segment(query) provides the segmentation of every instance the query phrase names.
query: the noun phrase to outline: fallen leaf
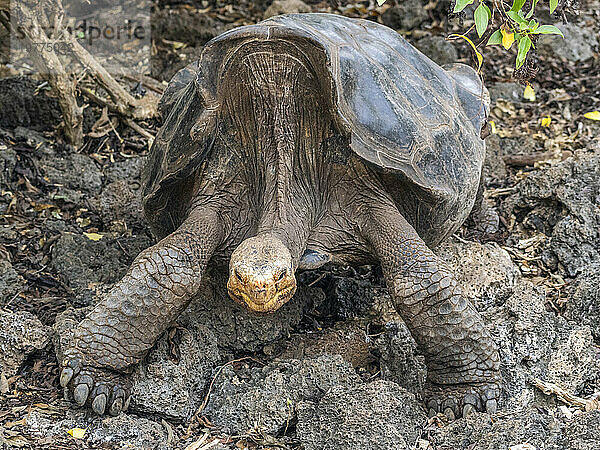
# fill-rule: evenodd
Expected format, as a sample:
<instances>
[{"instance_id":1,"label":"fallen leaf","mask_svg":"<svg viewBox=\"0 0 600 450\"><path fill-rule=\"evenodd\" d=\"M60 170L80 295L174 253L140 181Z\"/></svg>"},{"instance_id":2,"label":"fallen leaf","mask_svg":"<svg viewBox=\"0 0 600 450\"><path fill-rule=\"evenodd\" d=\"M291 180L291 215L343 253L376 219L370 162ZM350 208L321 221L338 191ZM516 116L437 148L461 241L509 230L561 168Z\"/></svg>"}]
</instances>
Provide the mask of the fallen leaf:
<instances>
[{"instance_id":1,"label":"fallen leaf","mask_svg":"<svg viewBox=\"0 0 600 450\"><path fill-rule=\"evenodd\" d=\"M84 437L86 430L81 428L75 428L68 430L68 432L67 433L76 439L81 439Z\"/></svg>"},{"instance_id":2,"label":"fallen leaf","mask_svg":"<svg viewBox=\"0 0 600 450\"><path fill-rule=\"evenodd\" d=\"M491 132L493 134L497 134L497 130L496 126L495 121L491 120L490 122Z\"/></svg>"},{"instance_id":3,"label":"fallen leaf","mask_svg":"<svg viewBox=\"0 0 600 450\"><path fill-rule=\"evenodd\" d=\"M584 117L589 119L594 120L600 121L600 111L596 110L596 111L589 112L584 114Z\"/></svg>"},{"instance_id":4,"label":"fallen leaf","mask_svg":"<svg viewBox=\"0 0 600 450\"><path fill-rule=\"evenodd\" d=\"M4 427L8 429L13 427L15 426L26 425L27 423L27 416L25 416L19 420L15 421L8 422L4 424Z\"/></svg>"},{"instance_id":5,"label":"fallen leaf","mask_svg":"<svg viewBox=\"0 0 600 450\"><path fill-rule=\"evenodd\" d=\"M535 101L536 97L535 92L532 86L531 85L527 85L525 88L523 95L523 97L527 100L531 101Z\"/></svg>"},{"instance_id":6,"label":"fallen leaf","mask_svg":"<svg viewBox=\"0 0 600 450\"><path fill-rule=\"evenodd\" d=\"M93 241L98 241L103 238L103 235L98 233L84 233L86 232L82 233L89 239Z\"/></svg>"},{"instance_id":7,"label":"fallen leaf","mask_svg":"<svg viewBox=\"0 0 600 450\"><path fill-rule=\"evenodd\" d=\"M551 123L551 118L548 114L548 116L542 118L541 121L541 126L544 127L549 127Z\"/></svg>"},{"instance_id":8,"label":"fallen leaf","mask_svg":"<svg viewBox=\"0 0 600 450\"><path fill-rule=\"evenodd\" d=\"M90 225L91 224L91 220L88 218L84 218L80 217L76 219L76 221L81 228L84 228Z\"/></svg>"}]
</instances>

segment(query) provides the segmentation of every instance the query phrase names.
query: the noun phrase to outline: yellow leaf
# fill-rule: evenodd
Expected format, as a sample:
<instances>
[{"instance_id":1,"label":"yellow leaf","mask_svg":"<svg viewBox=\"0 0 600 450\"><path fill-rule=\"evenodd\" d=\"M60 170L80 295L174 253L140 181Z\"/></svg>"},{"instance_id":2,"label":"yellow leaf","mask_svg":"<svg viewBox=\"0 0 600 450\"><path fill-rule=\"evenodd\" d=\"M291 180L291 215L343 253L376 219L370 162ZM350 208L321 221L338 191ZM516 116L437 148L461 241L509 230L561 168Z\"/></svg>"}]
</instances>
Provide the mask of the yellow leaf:
<instances>
[{"instance_id":1,"label":"yellow leaf","mask_svg":"<svg viewBox=\"0 0 600 450\"><path fill-rule=\"evenodd\" d=\"M488 123L490 123L491 131L492 134L497 134L497 131L495 121L492 120Z\"/></svg>"},{"instance_id":2,"label":"yellow leaf","mask_svg":"<svg viewBox=\"0 0 600 450\"><path fill-rule=\"evenodd\" d=\"M90 225L91 224L91 220L88 218L84 218L80 217L76 219L76 221L82 229Z\"/></svg>"},{"instance_id":3,"label":"yellow leaf","mask_svg":"<svg viewBox=\"0 0 600 450\"><path fill-rule=\"evenodd\" d=\"M596 120L600 121L600 111L596 110L596 111L589 112L584 114L584 117L592 120Z\"/></svg>"},{"instance_id":4,"label":"yellow leaf","mask_svg":"<svg viewBox=\"0 0 600 450\"><path fill-rule=\"evenodd\" d=\"M524 98L530 101L535 101L536 97L535 92L532 86L528 84L525 88L523 95Z\"/></svg>"},{"instance_id":5,"label":"yellow leaf","mask_svg":"<svg viewBox=\"0 0 600 450\"><path fill-rule=\"evenodd\" d=\"M103 238L103 235L96 233L84 233L86 232L82 233L89 239L93 241L98 241Z\"/></svg>"},{"instance_id":6,"label":"yellow leaf","mask_svg":"<svg viewBox=\"0 0 600 450\"><path fill-rule=\"evenodd\" d=\"M549 115L541 119L541 126L544 127L549 127L551 123L551 118Z\"/></svg>"},{"instance_id":7,"label":"yellow leaf","mask_svg":"<svg viewBox=\"0 0 600 450\"><path fill-rule=\"evenodd\" d=\"M478 61L478 71L479 71L481 67L483 62L483 58L482 54L478 51L475 45L467 36L463 35L456 34L452 34L448 36L448 39L459 39L457 38L463 39L468 42L470 46L471 46L475 53Z\"/></svg>"},{"instance_id":8,"label":"yellow leaf","mask_svg":"<svg viewBox=\"0 0 600 450\"><path fill-rule=\"evenodd\" d=\"M510 49L510 48L515 40L513 32L508 32L503 28L501 29L502 39L502 44L503 46L506 50Z\"/></svg>"},{"instance_id":9,"label":"yellow leaf","mask_svg":"<svg viewBox=\"0 0 600 450\"><path fill-rule=\"evenodd\" d=\"M76 439L81 439L84 437L86 430L81 428L75 428L68 430L68 433Z\"/></svg>"}]
</instances>

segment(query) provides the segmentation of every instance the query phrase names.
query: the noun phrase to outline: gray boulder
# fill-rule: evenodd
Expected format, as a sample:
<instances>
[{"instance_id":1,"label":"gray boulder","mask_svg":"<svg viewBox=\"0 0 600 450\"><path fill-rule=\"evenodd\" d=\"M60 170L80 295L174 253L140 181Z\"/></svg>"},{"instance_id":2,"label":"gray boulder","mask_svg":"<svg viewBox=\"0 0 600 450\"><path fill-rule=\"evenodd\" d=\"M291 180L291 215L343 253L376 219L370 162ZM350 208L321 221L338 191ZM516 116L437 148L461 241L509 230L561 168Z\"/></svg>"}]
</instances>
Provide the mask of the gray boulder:
<instances>
[{"instance_id":1,"label":"gray boulder","mask_svg":"<svg viewBox=\"0 0 600 450\"><path fill-rule=\"evenodd\" d=\"M308 13L312 11L309 5L300 0L274 0L268 8L264 11L263 19L267 19L274 16L278 15L294 13Z\"/></svg>"},{"instance_id":2,"label":"gray boulder","mask_svg":"<svg viewBox=\"0 0 600 450\"><path fill-rule=\"evenodd\" d=\"M540 408L513 409L513 410L493 419L489 415L481 413L462 418L443 427L431 426L427 429L429 443L434 444L434 448L447 449L465 449L476 448L480 450L487 450L528 448L520 445L528 444L536 449L557 450L569 449L588 450L599 448L600 444L600 438L596 431L600 425L600 411L595 411L577 414L571 420L562 415Z\"/></svg>"},{"instance_id":3,"label":"gray boulder","mask_svg":"<svg viewBox=\"0 0 600 450\"><path fill-rule=\"evenodd\" d=\"M402 0L384 12L381 17L383 24L396 30L411 30L416 28L429 18L427 12L424 8L424 5L418 0Z\"/></svg>"},{"instance_id":4,"label":"gray boulder","mask_svg":"<svg viewBox=\"0 0 600 450\"><path fill-rule=\"evenodd\" d=\"M32 435L46 438L55 436L58 440L67 436L67 431L74 428L80 428L85 429L84 441L93 448L132 449L149 449L166 450L174 448L174 442L169 442L169 430L165 427L166 422L160 423L147 419L124 414L114 417L101 417L90 414L83 410L67 410L58 420L55 414L51 414L47 411L34 408L27 416L27 430Z\"/></svg>"},{"instance_id":5,"label":"gray boulder","mask_svg":"<svg viewBox=\"0 0 600 450\"><path fill-rule=\"evenodd\" d=\"M553 57L565 58L570 61L575 62L584 61L593 57L599 46L597 35L591 27L581 27L572 23L560 23L555 25L563 32L564 39L558 35L541 35L537 45L538 52L542 55L552 58Z\"/></svg>"},{"instance_id":6,"label":"gray boulder","mask_svg":"<svg viewBox=\"0 0 600 450\"><path fill-rule=\"evenodd\" d=\"M52 248L52 256L51 265L67 285L77 292L94 287L103 283L113 283L122 277L133 260L142 250L152 245L152 240L144 234L129 236L121 236L114 234L106 234L99 240L92 240L82 234L63 232Z\"/></svg>"},{"instance_id":7,"label":"gray boulder","mask_svg":"<svg viewBox=\"0 0 600 450\"><path fill-rule=\"evenodd\" d=\"M547 381L557 384L569 392L584 396L589 393L594 393L594 389L600 388L600 348L594 345L591 331L589 326L577 326L569 332L568 337L557 342L556 350L552 354L548 366Z\"/></svg>"},{"instance_id":8,"label":"gray boulder","mask_svg":"<svg viewBox=\"0 0 600 450\"><path fill-rule=\"evenodd\" d=\"M36 350L40 350L46 347L50 340L50 328L42 324L39 319L30 313L25 311L15 312L4 310L0 310L0 376L8 378L16 374L22 364L30 353Z\"/></svg>"},{"instance_id":9,"label":"gray boulder","mask_svg":"<svg viewBox=\"0 0 600 450\"><path fill-rule=\"evenodd\" d=\"M472 301L478 310L482 311L492 306L503 304L512 294L520 280L520 273L507 252L494 243L481 244L476 242L464 242L452 241L441 244L435 251L437 255L454 268L458 283L461 287L464 295Z\"/></svg>"},{"instance_id":10,"label":"gray boulder","mask_svg":"<svg viewBox=\"0 0 600 450\"><path fill-rule=\"evenodd\" d=\"M581 273L590 265L600 260L600 170L600 156L593 155L576 158L570 158L556 165L536 171L519 184L515 204L514 213L522 218L523 228L538 233L542 233L549 237L540 255L545 266L552 270L557 270L568 277L574 277Z\"/></svg>"},{"instance_id":11,"label":"gray boulder","mask_svg":"<svg viewBox=\"0 0 600 450\"><path fill-rule=\"evenodd\" d=\"M38 167L44 174L47 178L48 182L56 186L56 192L51 196L55 200L59 200L67 202L78 203L81 201L86 193L93 195L99 193L102 185L102 174L93 159L87 155L76 153L71 153L59 154L43 144L40 148L41 157L38 163Z\"/></svg>"},{"instance_id":12,"label":"gray boulder","mask_svg":"<svg viewBox=\"0 0 600 450\"><path fill-rule=\"evenodd\" d=\"M198 409L203 400L203 391L221 357L217 345L217 339L209 329L202 325L198 325L187 328L175 330L181 334L178 336L177 355L171 354L171 344L166 336L162 337L142 364L136 368L133 378L134 386L130 408L131 412L149 414L155 414L182 422L189 420Z\"/></svg>"},{"instance_id":13,"label":"gray boulder","mask_svg":"<svg viewBox=\"0 0 600 450\"><path fill-rule=\"evenodd\" d=\"M251 431L256 431L272 435L282 434L296 418L296 409L299 402L307 400L317 401L328 391L336 385L354 386L360 381L351 366L339 356L324 355L314 359L298 360L278 360L262 368L247 369L236 372L230 367L226 367L219 376L213 386L208 404L203 412L214 424L220 426L227 434L241 434Z\"/></svg>"},{"instance_id":14,"label":"gray boulder","mask_svg":"<svg viewBox=\"0 0 600 450\"><path fill-rule=\"evenodd\" d=\"M25 284L23 278L15 271L10 262L6 260L2 260L0 263L0 307L2 307L24 288Z\"/></svg>"},{"instance_id":15,"label":"gray boulder","mask_svg":"<svg viewBox=\"0 0 600 450\"><path fill-rule=\"evenodd\" d=\"M433 36L427 36L420 39L415 43L415 47L436 63L440 65L448 64L456 62L458 58L458 53L454 45L441 36L431 35Z\"/></svg>"},{"instance_id":16,"label":"gray boulder","mask_svg":"<svg viewBox=\"0 0 600 450\"><path fill-rule=\"evenodd\" d=\"M566 315L568 319L580 324L589 326L596 342L600 344L600 261L589 266L577 279L577 284L574 293L567 303Z\"/></svg>"},{"instance_id":17,"label":"gray boulder","mask_svg":"<svg viewBox=\"0 0 600 450\"><path fill-rule=\"evenodd\" d=\"M310 401L301 402L298 406L297 436L306 450L371 449L375 450L402 449L414 448L427 421L425 413L420 403L412 394L390 381L379 380L368 384L362 384L356 387L341 385L333 387L318 402Z\"/></svg>"}]
</instances>

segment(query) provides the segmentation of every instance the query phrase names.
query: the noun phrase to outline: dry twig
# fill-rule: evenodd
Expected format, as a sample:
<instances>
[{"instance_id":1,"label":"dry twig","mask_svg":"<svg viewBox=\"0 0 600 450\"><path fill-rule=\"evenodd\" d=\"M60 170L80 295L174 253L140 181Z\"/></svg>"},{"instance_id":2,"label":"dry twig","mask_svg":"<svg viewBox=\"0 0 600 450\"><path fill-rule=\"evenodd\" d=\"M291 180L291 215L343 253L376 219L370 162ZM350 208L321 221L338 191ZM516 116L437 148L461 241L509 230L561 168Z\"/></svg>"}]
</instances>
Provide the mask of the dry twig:
<instances>
[{"instance_id":1,"label":"dry twig","mask_svg":"<svg viewBox=\"0 0 600 450\"><path fill-rule=\"evenodd\" d=\"M600 392L589 399L585 399L571 394L556 384L543 381L534 377L533 382L534 386L538 388L547 395L555 394L559 400L570 406L576 407L585 411L600 410Z\"/></svg>"}]
</instances>

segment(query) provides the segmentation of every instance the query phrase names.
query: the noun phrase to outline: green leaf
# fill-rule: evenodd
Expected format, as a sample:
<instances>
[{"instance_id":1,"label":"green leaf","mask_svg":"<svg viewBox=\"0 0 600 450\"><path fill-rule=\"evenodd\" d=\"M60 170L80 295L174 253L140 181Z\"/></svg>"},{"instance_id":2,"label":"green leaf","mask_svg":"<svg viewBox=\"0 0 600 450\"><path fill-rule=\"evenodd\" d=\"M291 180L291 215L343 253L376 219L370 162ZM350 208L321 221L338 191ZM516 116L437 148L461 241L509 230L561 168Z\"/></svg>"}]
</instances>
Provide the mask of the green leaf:
<instances>
[{"instance_id":1,"label":"green leaf","mask_svg":"<svg viewBox=\"0 0 600 450\"><path fill-rule=\"evenodd\" d=\"M533 0L531 8L525 17L527 19L528 19L532 17L536 6L539 0Z\"/></svg>"},{"instance_id":2,"label":"green leaf","mask_svg":"<svg viewBox=\"0 0 600 450\"><path fill-rule=\"evenodd\" d=\"M552 25L543 25L533 31L533 34L554 34L559 35L564 38L564 36L560 29Z\"/></svg>"},{"instance_id":3,"label":"green leaf","mask_svg":"<svg viewBox=\"0 0 600 450\"><path fill-rule=\"evenodd\" d=\"M387 0L377 0L378 6L382 6L386 1Z\"/></svg>"},{"instance_id":4,"label":"green leaf","mask_svg":"<svg viewBox=\"0 0 600 450\"><path fill-rule=\"evenodd\" d=\"M500 30L498 28L490 37L486 45L501 45L502 43L502 34Z\"/></svg>"},{"instance_id":5,"label":"green leaf","mask_svg":"<svg viewBox=\"0 0 600 450\"><path fill-rule=\"evenodd\" d=\"M476 9L474 13L474 18L477 32L479 37L481 38L485 32L488 26L489 21L491 17L491 11L484 3L480 2L479 6Z\"/></svg>"},{"instance_id":6,"label":"green leaf","mask_svg":"<svg viewBox=\"0 0 600 450\"><path fill-rule=\"evenodd\" d=\"M516 67L517 69L521 67L525 61L527 54L531 47L532 43L531 39L527 36L524 36L519 39L518 44L518 52L516 60Z\"/></svg>"},{"instance_id":7,"label":"green leaf","mask_svg":"<svg viewBox=\"0 0 600 450\"><path fill-rule=\"evenodd\" d=\"M523 18L520 14L514 11L509 11L505 14L510 18L524 28L529 28L528 23L528 21Z\"/></svg>"},{"instance_id":8,"label":"green leaf","mask_svg":"<svg viewBox=\"0 0 600 450\"><path fill-rule=\"evenodd\" d=\"M456 0L456 2L455 6L453 10L453 13L457 13L462 11L465 7L473 3L475 1L473 0Z\"/></svg>"},{"instance_id":9,"label":"green leaf","mask_svg":"<svg viewBox=\"0 0 600 450\"><path fill-rule=\"evenodd\" d=\"M558 0L549 0L550 6L550 12L552 15L556 9L558 5Z\"/></svg>"},{"instance_id":10,"label":"green leaf","mask_svg":"<svg viewBox=\"0 0 600 450\"><path fill-rule=\"evenodd\" d=\"M517 11L521 10L521 9L525 3L526 0L514 0L513 3L513 4L510 10L511 11L517 12Z\"/></svg>"}]
</instances>

